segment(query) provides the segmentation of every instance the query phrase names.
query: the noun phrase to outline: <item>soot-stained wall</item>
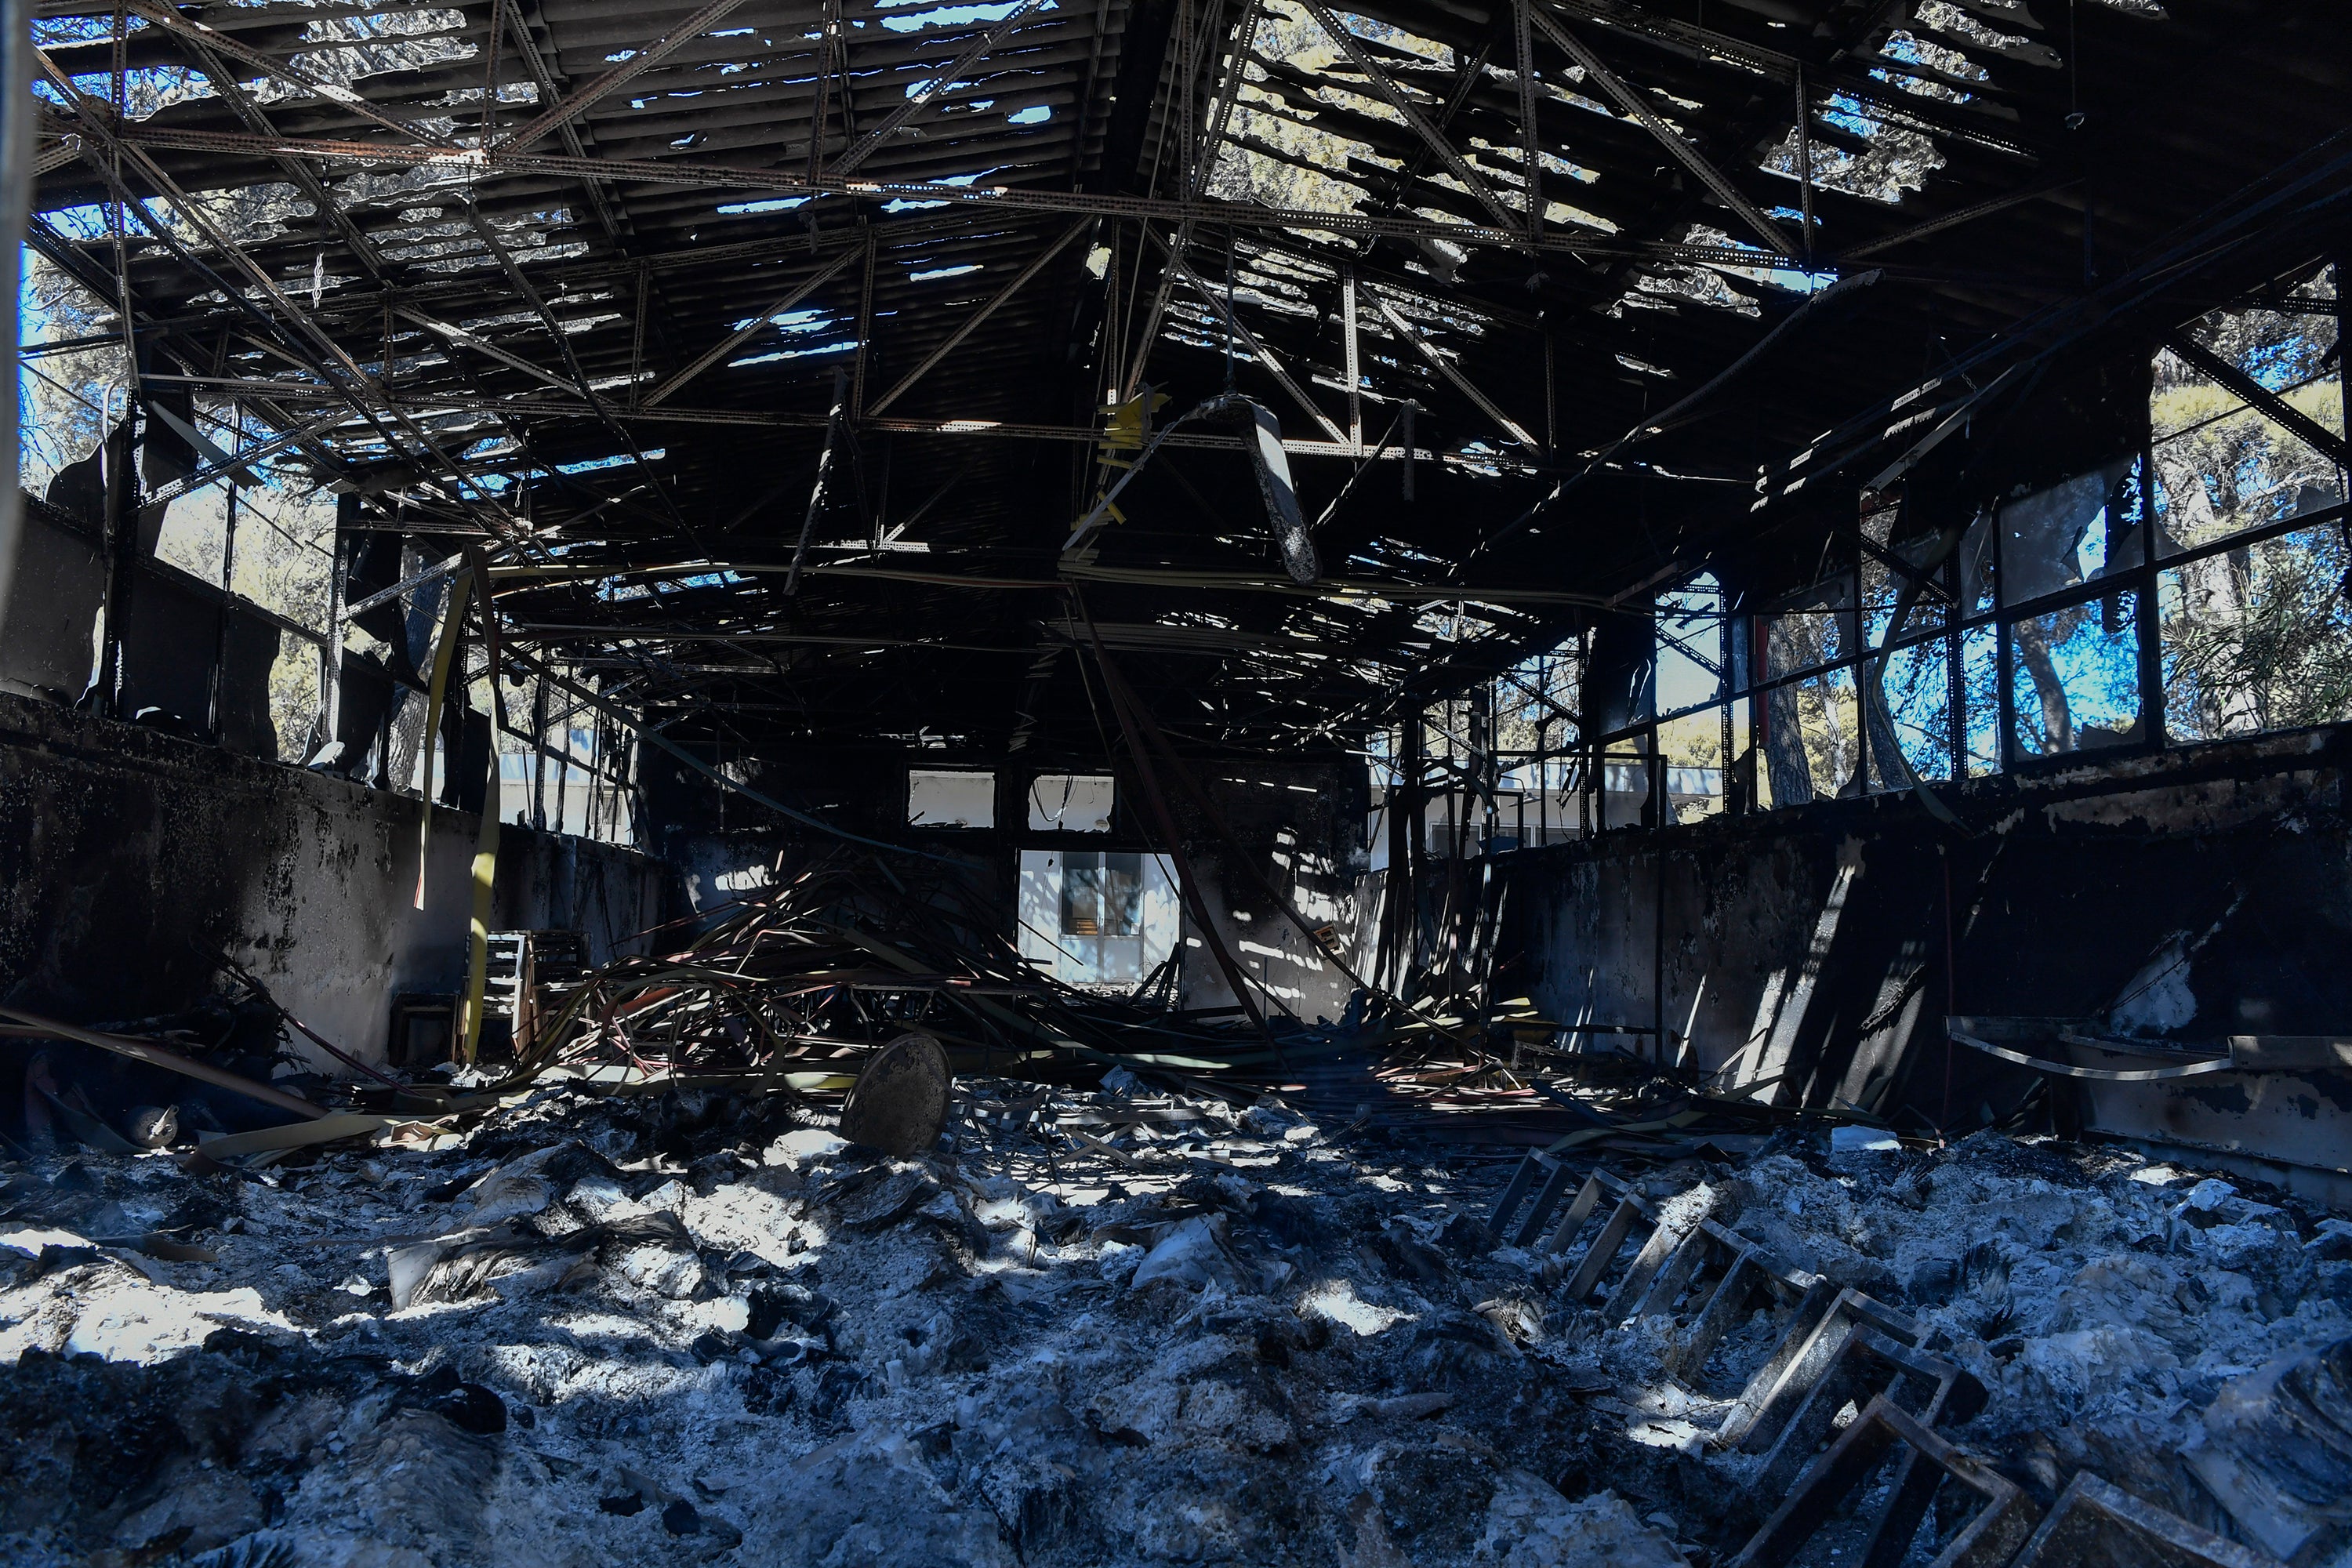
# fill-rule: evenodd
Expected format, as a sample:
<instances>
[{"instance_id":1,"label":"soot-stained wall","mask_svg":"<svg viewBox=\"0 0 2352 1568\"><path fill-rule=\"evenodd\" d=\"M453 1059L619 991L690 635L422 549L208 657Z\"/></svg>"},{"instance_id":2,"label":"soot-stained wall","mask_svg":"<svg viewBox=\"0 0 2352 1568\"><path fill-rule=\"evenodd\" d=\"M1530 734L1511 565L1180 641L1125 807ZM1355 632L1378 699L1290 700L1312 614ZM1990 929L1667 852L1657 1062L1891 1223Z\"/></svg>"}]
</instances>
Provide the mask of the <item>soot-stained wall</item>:
<instances>
[{"instance_id":1,"label":"soot-stained wall","mask_svg":"<svg viewBox=\"0 0 2352 1568\"><path fill-rule=\"evenodd\" d=\"M2331 729L1937 788L1953 826L1909 793L1599 838L1501 857L1511 892L1500 956L1514 967L1497 984L1530 991L1549 1018L1665 1028L1669 1058L1711 1075L1717 1089L1788 1105L1861 1107L1910 1130L1968 1130L2046 1093L2058 1123L2260 1153L2321 1173L2352 1171L2352 1074L2221 1074L2176 1085L2107 1084L2087 1091L1948 1044L1946 1014L2076 1017L2105 1014L2104 1029L2209 1043L2234 1035L2352 1035L2352 832L2343 790L2352 731Z\"/></svg>"},{"instance_id":2,"label":"soot-stained wall","mask_svg":"<svg viewBox=\"0 0 2352 1568\"><path fill-rule=\"evenodd\" d=\"M426 863L425 908L415 909L420 801L0 693L0 996L33 1011L79 1022L127 1019L184 1009L207 992L215 954L226 952L315 1029L362 1059L383 1060L394 994L453 992L463 978L478 816L436 807ZM492 920L496 929L580 928L600 963L621 941L667 918L677 879L658 862L625 848L509 827L501 834Z\"/></svg>"}]
</instances>

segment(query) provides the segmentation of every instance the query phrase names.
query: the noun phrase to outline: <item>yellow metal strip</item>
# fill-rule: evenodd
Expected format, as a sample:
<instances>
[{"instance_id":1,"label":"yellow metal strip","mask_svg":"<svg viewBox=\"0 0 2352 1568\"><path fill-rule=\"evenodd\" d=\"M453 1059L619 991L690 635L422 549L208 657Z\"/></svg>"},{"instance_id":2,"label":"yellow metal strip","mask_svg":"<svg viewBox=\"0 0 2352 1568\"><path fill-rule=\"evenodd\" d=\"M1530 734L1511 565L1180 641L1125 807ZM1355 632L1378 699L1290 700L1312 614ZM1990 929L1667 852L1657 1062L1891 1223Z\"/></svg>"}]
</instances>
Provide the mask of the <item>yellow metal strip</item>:
<instances>
[{"instance_id":1,"label":"yellow metal strip","mask_svg":"<svg viewBox=\"0 0 2352 1568\"><path fill-rule=\"evenodd\" d=\"M462 626L467 595L471 585L470 574L459 573L453 579L430 676L425 724L419 746L423 760L423 808L421 812L417 879L412 907L422 911L425 903L425 879L434 797L433 762L450 668ZM452 756L449 763L453 767L457 759Z\"/></svg>"},{"instance_id":2,"label":"yellow metal strip","mask_svg":"<svg viewBox=\"0 0 2352 1568\"><path fill-rule=\"evenodd\" d=\"M487 948L500 826L496 776L494 772L490 796L482 814L480 833L472 868L472 897L468 966L463 1018L462 1058L467 1065L475 1063L482 1023L487 966Z\"/></svg>"}]
</instances>

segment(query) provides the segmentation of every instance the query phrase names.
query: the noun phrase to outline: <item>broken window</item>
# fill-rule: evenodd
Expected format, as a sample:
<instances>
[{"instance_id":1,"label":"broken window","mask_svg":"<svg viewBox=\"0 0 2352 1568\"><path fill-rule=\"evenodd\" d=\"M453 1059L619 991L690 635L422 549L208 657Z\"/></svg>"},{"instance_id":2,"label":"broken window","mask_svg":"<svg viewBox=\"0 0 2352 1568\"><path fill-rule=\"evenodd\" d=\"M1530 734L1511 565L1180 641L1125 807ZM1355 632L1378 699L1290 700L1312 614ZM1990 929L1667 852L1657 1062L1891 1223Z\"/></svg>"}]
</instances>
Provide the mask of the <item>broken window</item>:
<instances>
[{"instance_id":1,"label":"broken window","mask_svg":"<svg viewBox=\"0 0 2352 1568\"><path fill-rule=\"evenodd\" d=\"M2352 558L2340 523L2306 528L2203 557L2161 573L2158 594L2162 636L2166 733L2170 741L2190 742L2352 719L2352 608L2347 605L2345 582Z\"/></svg>"},{"instance_id":2,"label":"broken window","mask_svg":"<svg viewBox=\"0 0 2352 1568\"><path fill-rule=\"evenodd\" d=\"M1832 669L1797 680L1779 679L1765 693L1763 799L1777 807L1848 794L1859 763L1858 715L1852 668ZM1856 609L1853 575L1847 572L1819 584L1763 617L1764 676L1771 679L1819 668L1854 651Z\"/></svg>"},{"instance_id":3,"label":"broken window","mask_svg":"<svg viewBox=\"0 0 2352 1568\"><path fill-rule=\"evenodd\" d=\"M2014 748L2020 757L2049 756L2137 742L2142 734L2137 614L2139 595L2135 589L2017 621L2010 627Z\"/></svg>"},{"instance_id":4,"label":"broken window","mask_svg":"<svg viewBox=\"0 0 2352 1568\"><path fill-rule=\"evenodd\" d=\"M1952 542L1933 532L1906 538L1899 528L1899 506L1867 506L1860 522L1865 546L1860 566L1862 637L1870 647L1884 647L1944 626L1951 597L1945 584L1947 558L1952 553Z\"/></svg>"},{"instance_id":5,"label":"broken window","mask_svg":"<svg viewBox=\"0 0 2352 1568\"><path fill-rule=\"evenodd\" d=\"M2341 367L2337 346L2336 269L2330 267L2277 300L2278 308L2240 308L2214 310L2185 329L2156 357L2150 406L2160 557L2188 552L2241 531L2336 505L2344 499L2341 475L2331 457L2292 426L2300 419L2332 436L2345 432Z\"/></svg>"},{"instance_id":6,"label":"broken window","mask_svg":"<svg viewBox=\"0 0 2352 1568\"><path fill-rule=\"evenodd\" d=\"M1860 564L1862 637L1867 647L1886 651L1861 665L1858 694L1867 742L1872 788L1904 789L1919 779L1948 779L1952 754L1952 700L1948 642L1942 633L1952 624L1956 601L1965 606L1971 573L1955 559L1990 534L1981 521L1960 537L1933 531L1905 532L1900 505L1866 494L1860 525L1864 549Z\"/></svg>"},{"instance_id":7,"label":"broken window","mask_svg":"<svg viewBox=\"0 0 2352 1568\"><path fill-rule=\"evenodd\" d=\"M1181 924L1173 868L1165 856L1139 852L1024 849L1019 853L1017 936L1023 958L1068 984L1116 985L1128 990L1168 963L1176 951Z\"/></svg>"},{"instance_id":8,"label":"broken window","mask_svg":"<svg viewBox=\"0 0 2352 1568\"><path fill-rule=\"evenodd\" d=\"M1999 511L1999 584L2002 605L2022 605L2138 564L2136 460L2126 458L2003 505Z\"/></svg>"},{"instance_id":9,"label":"broken window","mask_svg":"<svg viewBox=\"0 0 2352 1568\"><path fill-rule=\"evenodd\" d=\"M971 771L909 770L907 821L911 826L988 828L993 827L995 783L992 772Z\"/></svg>"},{"instance_id":10,"label":"broken window","mask_svg":"<svg viewBox=\"0 0 2352 1568\"><path fill-rule=\"evenodd\" d=\"M1948 643L1939 637L1930 641L1910 644L1869 661L1863 668L1863 700L1867 706L1872 783L1877 788L1902 789L1919 780L1940 781L1949 779L1952 757L1952 692Z\"/></svg>"},{"instance_id":11,"label":"broken window","mask_svg":"<svg viewBox=\"0 0 2352 1568\"><path fill-rule=\"evenodd\" d=\"M1107 833L1111 830L1116 783L1110 775L1040 774L1031 783L1027 824L1032 830Z\"/></svg>"}]
</instances>

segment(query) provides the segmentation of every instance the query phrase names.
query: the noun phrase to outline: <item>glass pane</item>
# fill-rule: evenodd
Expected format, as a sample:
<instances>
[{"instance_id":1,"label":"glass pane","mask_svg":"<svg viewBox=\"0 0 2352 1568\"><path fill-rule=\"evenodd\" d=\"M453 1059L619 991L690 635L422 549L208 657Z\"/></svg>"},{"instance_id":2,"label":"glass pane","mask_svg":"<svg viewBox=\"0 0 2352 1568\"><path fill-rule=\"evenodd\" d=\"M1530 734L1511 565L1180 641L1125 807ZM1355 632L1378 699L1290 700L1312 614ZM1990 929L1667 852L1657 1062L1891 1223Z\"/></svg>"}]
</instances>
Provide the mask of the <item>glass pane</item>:
<instances>
[{"instance_id":1,"label":"glass pane","mask_svg":"<svg viewBox=\"0 0 2352 1568\"><path fill-rule=\"evenodd\" d=\"M2245 529L2336 504L2341 500L2340 477L2332 462L2298 436L2249 405L2242 397L2168 350L2156 356L2151 413L2159 496L2160 552L2170 553L2200 546ZM2334 311L2335 281L2330 268L2295 290L2290 299L2313 300L2308 310L2217 310L2189 328L2189 338L2333 434L2345 432L2340 363L2331 359L2338 331Z\"/></svg>"},{"instance_id":2,"label":"glass pane","mask_svg":"<svg viewBox=\"0 0 2352 1568\"><path fill-rule=\"evenodd\" d=\"M2012 694L2018 754L2024 756L2047 756L2136 742L2142 735L2136 623L2137 594L2120 593L2111 597L2021 620L2012 626Z\"/></svg>"},{"instance_id":3,"label":"glass pane","mask_svg":"<svg viewBox=\"0 0 2352 1568\"><path fill-rule=\"evenodd\" d=\"M2109 561L2111 500L2119 512L2126 503L2125 487L2134 467L2128 458L2005 505L2000 509L2000 572L2001 603L2018 605L2088 581L2131 563ZM2135 536L2119 517L2116 542Z\"/></svg>"},{"instance_id":4,"label":"glass pane","mask_svg":"<svg viewBox=\"0 0 2352 1568\"><path fill-rule=\"evenodd\" d=\"M1949 778L1951 759L1950 689L1946 642L1938 638L1904 647L1864 666L1864 694L1869 723L1872 783L1874 788L1903 789L1916 780L1940 781Z\"/></svg>"},{"instance_id":5,"label":"glass pane","mask_svg":"<svg viewBox=\"0 0 2352 1568\"><path fill-rule=\"evenodd\" d=\"M2331 525L2305 530L2164 572L2159 586L2168 739L2192 742L2342 721L2352 716L2352 611L2346 604L2343 577L2352 560L2339 529Z\"/></svg>"},{"instance_id":6,"label":"glass pane","mask_svg":"<svg viewBox=\"0 0 2352 1568\"><path fill-rule=\"evenodd\" d=\"M1098 852L1069 853L1065 857L1060 922L1062 934L1075 936L1096 936L1101 934L1101 892L1104 857Z\"/></svg>"},{"instance_id":7,"label":"glass pane","mask_svg":"<svg viewBox=\"0 0 2352 1568\"><path fill-rule=\"evenodd\" d=\"M1858 754L1856 703L1853 671L1843 669L1770 689L1765 696L1764 794L1768 805L1781 806L1851 794Z\"/></svg>"},{"instance_id":8,"label":"glass pane","mask_svg":"<svg viewBox=\"0 0 2352 1568\"><path fill-rule=\"evenodd\" d=\"M1966 748L1964 760L1969 777L1981 777L1999 773L2003 765L1999 738L1998 628L1988 625L1964 630L1961 642Z\"/></svg>"}]
</instances>

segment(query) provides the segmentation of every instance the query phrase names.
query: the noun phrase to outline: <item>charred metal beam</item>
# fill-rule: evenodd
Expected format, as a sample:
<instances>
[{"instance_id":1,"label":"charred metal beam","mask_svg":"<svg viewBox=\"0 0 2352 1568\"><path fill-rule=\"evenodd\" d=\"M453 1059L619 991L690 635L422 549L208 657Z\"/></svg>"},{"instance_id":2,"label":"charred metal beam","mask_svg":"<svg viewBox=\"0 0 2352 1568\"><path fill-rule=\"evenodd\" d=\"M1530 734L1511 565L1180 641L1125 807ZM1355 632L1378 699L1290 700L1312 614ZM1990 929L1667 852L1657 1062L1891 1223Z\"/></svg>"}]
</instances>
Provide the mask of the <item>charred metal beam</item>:
<instances>
[{"instance_id":1,"label":"charred metal beam","mask_svg":"<svg viewBox=\"0 0 2352 1568\"><path fill-rule=\"evenodd\" d=\"M923 377L1077 237L1093 226L1093 219L1082 218L1066 228L1060 237L1030 260L1013 279L975 310L937 347L868 408L869 415L879 415Z\"/></svg>"},{"instance_id":2,"label":"charred metal beam","mask_svg":"<svg viewBox=\"0 0 2352 1568\"><path fill-rule=\"evenodd\" d=\"M818 288L834 278L867 247L852 246L770 305L760 310L740 328L656 386L640 402L642 408L658 405L688 384L772 324L773 318L793 308Z\"/></svg>"},{"instance_id":3,"label":"charred metal beam","mask_svg":"<svg viewBox=\"0 0 2352 1568\"><path fill-rule=\"evenodd\" d=\"M840 178L854 172L894 134L925 110L940 92L966 79L969 72L1004 41L1012 32L1044 6L1047 0L1022 0L1013 10L983 32L940 72L909 95L828 167L821 167L821 172Z\"/></svg>"},{"instance_id":4,"label":"charred metal beam","mask_svg":"<svg viewBox=\"0 0 2352 1568\"><path fill-rule=\"evenodd\" d=\"M1256 337L1223 299L1192 269L1180 254L1153 235L1153 239L1166 253L1171 266L1203 300L1283 389L1335 442L1347 443L1350 438L1298 385L1276 354Z\"/></svg>"},{"instance_id":5,"label":"charred metal beam","mask_svg":"<svg viewBox=\"0 0 2352 1568\"><path fill-rule=\"evenodd\" d=\"M2202 373L2254 408L2284 427L2340 467L2352 468L2352 446L2247 374L2180 331L2166 339L2166 347L2185 363Z\"/></svg>"},{"instance_id":6,"label":"charred metal beam","mask_svg":"<svg viewBox=\"0 0 2352 1568\"><path fill-rule=\"evenodd\" d=\"M1520 218L1495 192L1490 184L1459 153L1345 26L1318 0L1299 0L1301 4L1370 82L1376 95L1390 105L1455 178L1507 228L1517 226Z\"/></svg>"},{"instance_id":7,"label":"charred metal beam","mask_svg":"<svg viewBox=\"0 0 2352 1568\"><path fill-rule=\"evenodd\" d=\"M1521 119L1525 223L1531 237L1540 232L1542 216L1540 136L1536 68L1530 13L1537 0L1512 0L1514 18L1519 115Z\"/></svg>"},{"instance_id":8,"label":"charred metal beam","mask_svg":"<svg viewBox=\"0 0 2352 1568\"><path fill-rule=\"evenodd\" d=\"M1779 255L1794 258L1800 251L1776 224L1733 187L1727 179L1685 139L1650 107L1646 96L1620 79L1598 56L1542 7L1531 5L1526 8L1536 27L1586 70L1588 77L1631 115Z\"/></svg>"},{"instance_id":9,"label":"charred metal beam","mask_svg":"<svg viewBox=\"0 0 2352 1568\"><path fill-rule=\"evenodd\" d=\"M402 307L394 311L400 318L458 345L462 345L498 363L525 374L558 390L586 399L586 388L505 350L460 327L434 319L416 310Z\"/></svg>"},{"instance_id":10,"label":"charred metal beam","mask_svg":"<svg viewBox=\"0 0 2352 1568\"><path fill-rule=\"evenodd\" d=\"M1550 230L1532 240L1507 207L1502 225L1485 225L1398 218L1349 211L1330 211L1202 200L1183 201L1010 185L961 185L924 181L869 181L825 176L814 181L784 172L677 160L572 157L531 153L481 155L420 146L322 139L268 138L236 132L185 130L141 121L123 125L119 141L128 146L275 157L280 154L364 165L444 166L486 175L493 173L798 195L832 195L1197 225L1244 231L1308 230L1360 238L1436 239L1465 247L1491 247L1607 258L1750 267L1758 260L1753 248L1619 239Z\"/></svg>"},{"instance_id":11,"label":"charred metal beam","mask_svg":"<svg viewBox=\"0 0 2352 1568\"><path fill-rule=\"evenodd\" d=\"M1424 340L1377 290L1365 291L1397 337L1409 345L1458 391L1476 405L1515 441L1532 453L1542 453L1543 447L1531 434L1507 415L1470 381L1453 363Z\"/></svg>"},{"instance_id":12,"label":"charred metal beam","mask_svg":"<svg viewBox=\"0 0 2352 1568\"><path fill-rule=\"evenodd\" d=\"M2005 209L2046 196L2079 183L2074 177L2036 183L2020 190L1986 200L1941 216L1903 228L1839 253L1842 260L1853 260L1864 258Z\"/></svg>"},{"instance_id":13,"label":"charred metal beam","mask_svg":"<svg viewBox=\"0 0 2352 1568\"><path fill-rule=\"evenodd\" d=\"M834 456L841 436L847 411L847 375L845 369L835 368L833 401L824 439L803 521L782 591L787 599L797 594L810 545L812 534L824 502Z\"/></svg>"},{"instance_id":14,"label":"charred metal beam","mask_svg":"<svg viewBox=\"0 0 2352 1568\"><path fill-rule=\"evenodd\" d=\"M563 102L551 107L498 143L499 152L519 152L580 117L587 110L709 30L742 5L745 0L715 0L668 34L604 73Z\"/></svg>"}]
</instances>

